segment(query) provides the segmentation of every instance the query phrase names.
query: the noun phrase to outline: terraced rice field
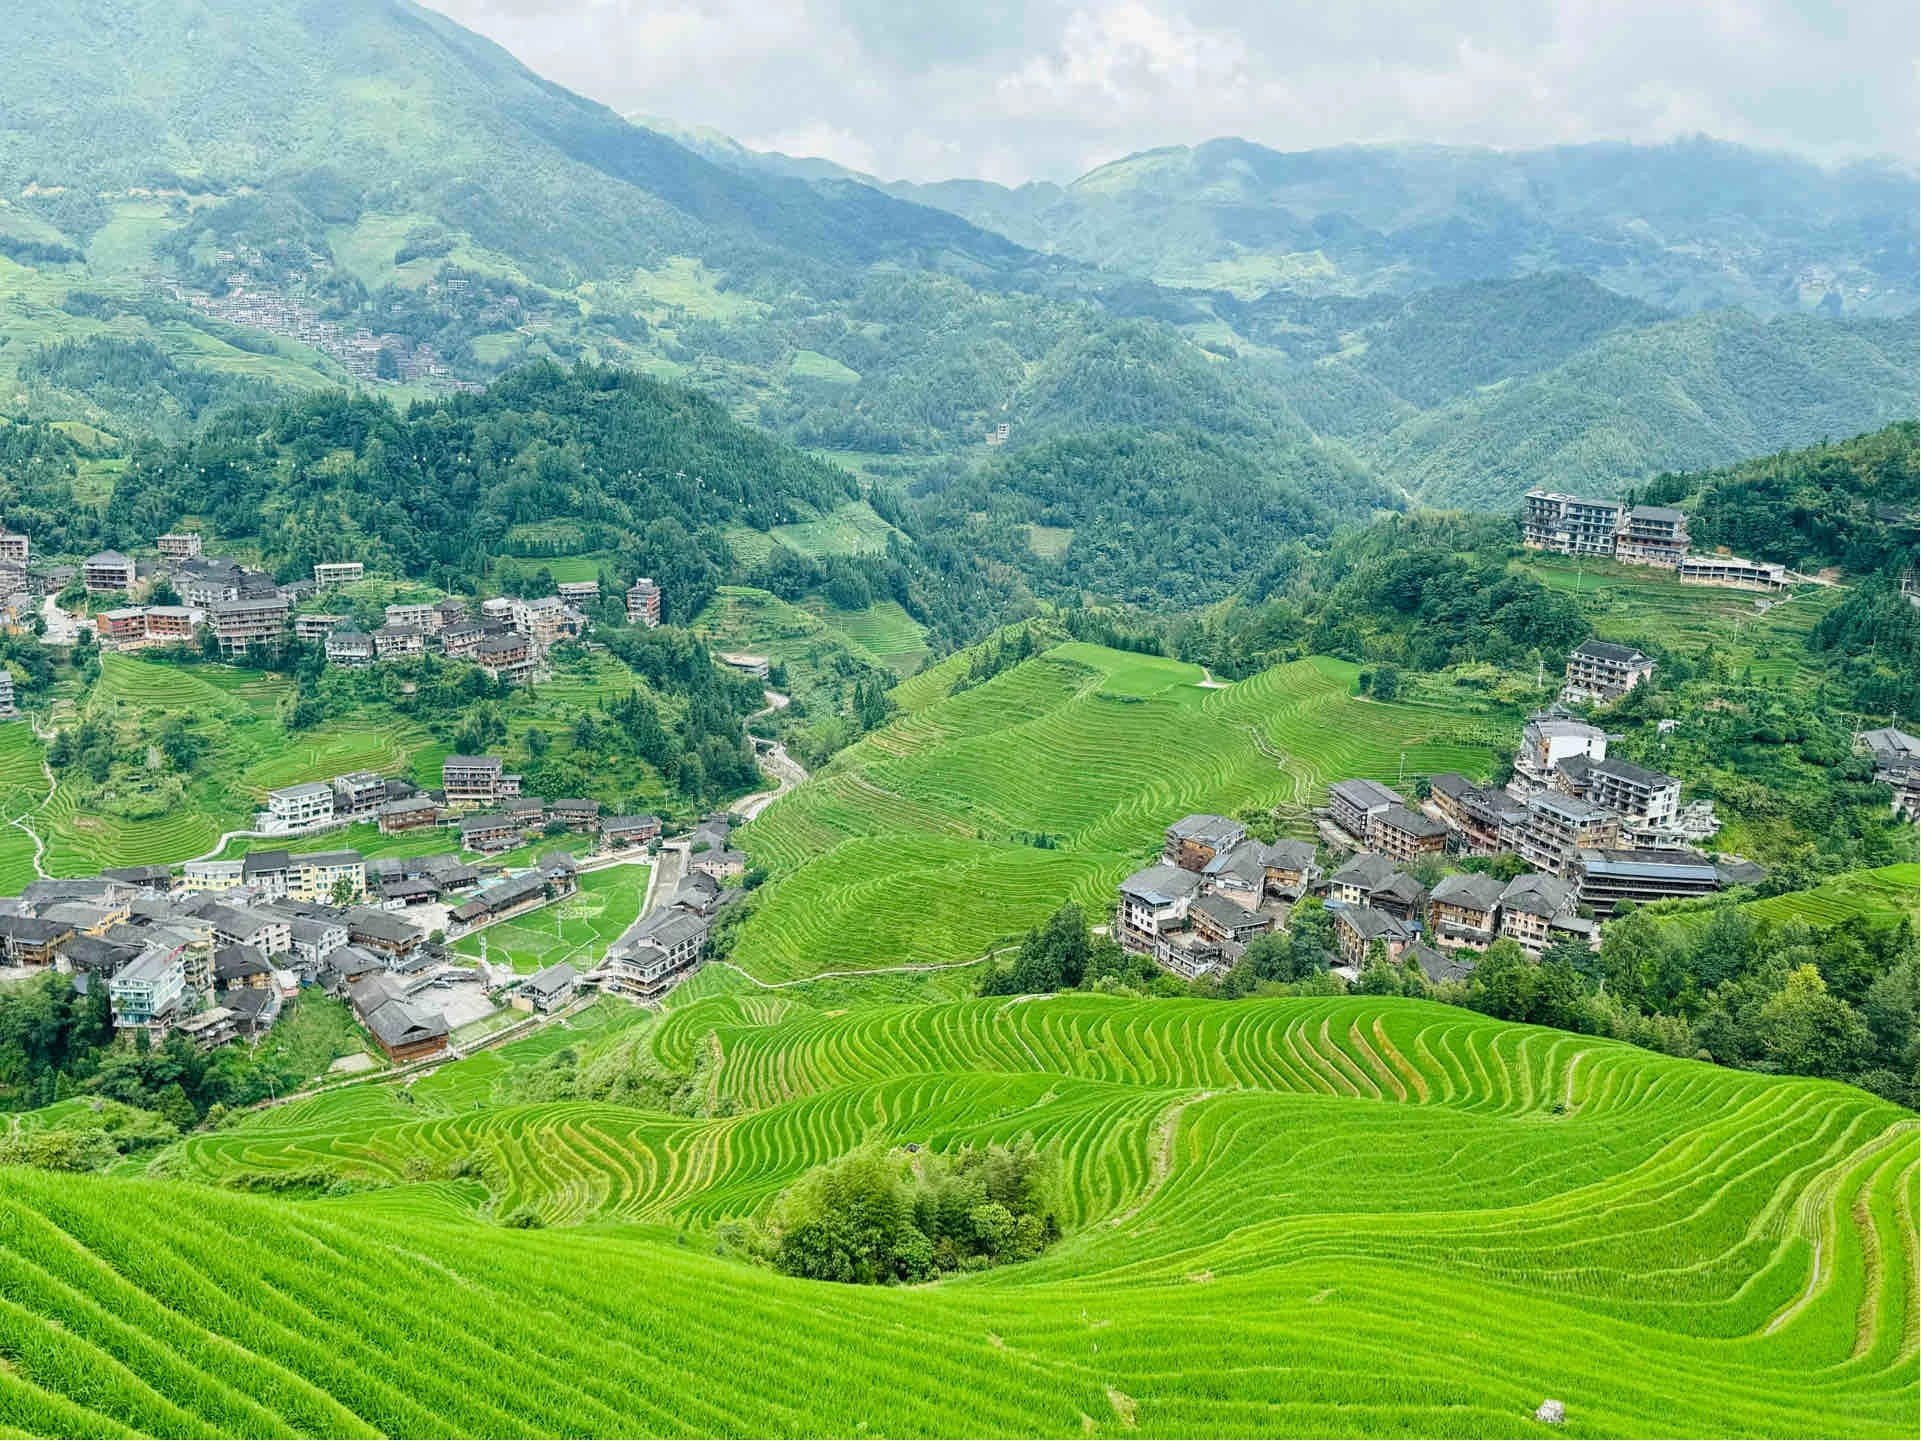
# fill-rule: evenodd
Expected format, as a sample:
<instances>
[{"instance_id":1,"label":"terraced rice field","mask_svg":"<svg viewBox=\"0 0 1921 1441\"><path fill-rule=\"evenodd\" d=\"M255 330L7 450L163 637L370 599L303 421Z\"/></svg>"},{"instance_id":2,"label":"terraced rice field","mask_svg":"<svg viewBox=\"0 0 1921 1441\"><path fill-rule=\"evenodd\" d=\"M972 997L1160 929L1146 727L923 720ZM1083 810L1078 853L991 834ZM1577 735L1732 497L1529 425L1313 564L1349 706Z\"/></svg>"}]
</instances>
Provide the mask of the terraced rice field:
<instances>
[{"instance_id":1,"label":"terraced rice field","mask_svg":"<svg viewBox=\"0 0 1921 1441\"><path fill-rule=\"evenodd\" d=\"M484 957L495 964L506 962L523 974L566 960L583 972L600 959L610 944L639 916L651 868L641 864L613 866L583 875L576 895L505 922L497 922L453 945L453 951L474 958Z\"/></svg>"},{"instance_id":2,"label":"terraced rice field","mask_svg":"<svg viewBox=\"0 0 1921 1441\"><path fill-rule=\"evenodd\" d=\"M30 819L47 795L47 785L41 766L43 748L25 719L0 723L0 822L10 822L23 817ZM19 888L35 879L33 836L14 824L0 824L0 893L17 895Z\"/></svg>"},{"instance_id":3,"label":"terraced rice field","mask_svg":"<svg viewBox=\"0 0 1921 1441\"><path fill-rule=\"evenodd\" d=\"M1014 938L1068 898L1105 910L1116 882L1156 850L1164 827L1187 812L1278 805L1302 835L1329 782L1349 775L1382 778L1439 770L1486 771L1503 737L1493 728L1420 708L1376 704L1349 696L1353 668L1320 659L1279 668L1228 688L1203 689L1195 665L1069 643L956 696L939 696L915 678L899 690L910 713L850 749L740 833L743 847L776 878L742 933L734 960L763 980L968 958Z\"/></svg>"},{"instance_id":4,"label":"terraced rice field","mask_svg":"<svg viewBox=\"0 0 1921 1441\"><path fill-rule=\"evenodd\" d=\"M865 501L848 501L829 514L808 522L773 527L771 535L788 548L805 555L854 554L884 551L889 536L895 529Z\"/></svg>"},{"instance_id":5,"label":"terraced rice field","mask_svg":"<svg viewBox=\"0 0 1921 1441\"><path fill-rule=\"evenodd\" d=\"M852 641L857 649L904 678L918 670L929 654L925 630L896 600L885 600L858 611L841 610L817 599L808 602L807 609Z\"/></svg>"},{"instance_id":6,"label":"terraced rice field","mask_svg":"<svg viewBox=\"0 0 1921 1441\"><path fill-rule=\"evenodd\" d=\"M614 1011L439 1071L411 1089L354 1086L186 1140L154 1166L167 1180L0 1175L0 1422L26 1434L337 1434L1528 1435L1544 1397L1565 1401L1570 1435L1913 1435L1916 1428L1916 1120L1868 1094L1825 1083L1742 1074L1422 1003L1361 998L1220 1003L1072 997L823 1011L768 994L713 996L613 1036L676 1068L705 1053L712 1095L735 1113L694 1120L595 1102L500 1103L518 1072L561 1047L608 1042ZM783 1278L716 1251L723 1225L757 1216L796 1175L868 1142L952 1146L1025 1136L1058 1156L1064 1239L1038 1261L918 1288L844 1288ZM314 1166L382 1188L330 1200L266 1199L192 1184ZM485 1224L521 1206L547 1220L537 1232Z\"/></svg>"},{"instance_id":7,"label":"terraced rice field","mask_svg":"<svg viewBox=\"0 0 1921 1441\"><path fill-rule=\"evenodd\" d=\"M1857 917L1891 922L1903 916L1914 918L1921 893L1921 866L1908 863L1846 873L1831 878L1812 890L1793 892L1748 903L1744 908L1760 919L1775 921L1803 920L1818 928L1828 928Z\"/></svg>"},{"instance_id":8,"label":"terraced rice field","mask_svg":"<svg viewBox=\"0 0 1921 1441\"><path fill-rule=\"evenodd\" d=\"M1805 641L1818 619L1846 595L1840 587L1806 587L1789 602L1779 595L1679 583L1652 569L1594 560L1579 565L1570 557L1531 555L1521 564L1545 584L1576 595L1602 637L1627 642L1652 640L1666 646L1692 651L1711 644L1763 682L1812 678ZM1757 607L1757 599L1767 602L1765 610Z\"/></svg>"},{"instance_id":9,"label":"terraced rice field","mask_svg":"<svg viewBox=\"0 0 1921 1441\"><path fill-rule=\"evenodd\" d=\"M396 721L330 722L310 730L288 734L279 715L293 694L286 678L222 666L180 666L106 654L98 681L81 704L93 714L132 722L172 714L185 718L206 744L206 755L188 789L189 805L172 807L163 814L131 818L89 803L87 788L65 778L33 823L47 841L46 868L55 875L88 874L104 866L179 861L206 852L226 830L245 827L271 788L364 768L397 775L430 763L435 771L445 747L411 724Z\"/></svg>"}]
</instances>

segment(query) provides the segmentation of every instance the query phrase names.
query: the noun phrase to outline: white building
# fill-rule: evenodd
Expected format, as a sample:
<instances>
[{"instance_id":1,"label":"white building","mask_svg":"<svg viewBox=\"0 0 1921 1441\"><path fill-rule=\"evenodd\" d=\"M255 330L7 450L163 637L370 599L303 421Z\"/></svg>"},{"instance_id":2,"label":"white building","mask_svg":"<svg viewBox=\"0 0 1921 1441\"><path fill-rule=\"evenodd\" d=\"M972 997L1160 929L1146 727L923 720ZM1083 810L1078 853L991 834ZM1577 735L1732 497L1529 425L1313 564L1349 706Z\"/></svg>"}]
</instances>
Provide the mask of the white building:
<instances>
[{"instance_id":1,"label":"white building","mask_svg":"<svg viewBox=\"0 0 1921 1441\"><path fill-rule=\"evenodd\" d=\"M331 785L321 782L309 782L270 791L268 795L268 812L271 828L283 830L300 829L330 823L335 815L334 789Z\"/></svg>"}]
</instances>

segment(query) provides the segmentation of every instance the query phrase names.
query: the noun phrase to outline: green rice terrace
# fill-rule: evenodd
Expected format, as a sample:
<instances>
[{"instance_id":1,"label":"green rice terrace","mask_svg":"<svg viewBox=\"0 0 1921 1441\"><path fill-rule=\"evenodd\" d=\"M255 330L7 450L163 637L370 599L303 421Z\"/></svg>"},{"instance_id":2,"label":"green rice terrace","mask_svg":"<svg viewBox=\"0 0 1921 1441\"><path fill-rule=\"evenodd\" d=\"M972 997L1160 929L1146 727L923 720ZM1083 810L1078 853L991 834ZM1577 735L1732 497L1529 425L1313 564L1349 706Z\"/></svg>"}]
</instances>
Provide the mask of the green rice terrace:
<instances>
[{"instance_id":1,"label":"green rice terrace","mask_svg":"<svg viewBox=\"0 0 1921 1441\"><path fill-rule=\"evenodd\" d=\"M1069 642L959 693L949 693L966 666L953 658L905 683L893 693L908 714L837 756L811 783L777 801L739 835L739 843L773 878L742 931L734 961L770 982L830 971L961 960L1013 939L1069 898L1103 908L1114 884L1154 851L1168 822L1190 811L1279 806L1297 834L1310 834L1309 810L1332 780L1359 775L1393 781L1402 771L1487 772L1503 739L1499 726L1424 708L1377 703L1351 695L1355 669L1321 658L1276 668L1233 686L1207 687L1199 666Z\"/></svg>"},{"instance_id":2,"label":"green rice terrace","mask_svg":"<svg viewBox=\"0 0 1921 1441\"><path fill-rule=\"evenodd\" d=\"M605 1001L560 1026L400 1087L362 1084L269 1110L162 1150L143 1174L83 1178L0 1172L0 1426L20 1434L1532 1435L1543 1399L1565 1402L1567 1434L1902 1435L1916 1430L1916 1132L1913 1114L1837 1084L1739 1073L1419 1002L1357 998L1207 1002L1075 996L817 1010L784 996L711 994L652 1017ZM792 1279L747 1259L734 1239L809 1169L865 1146L955 1148L1025 1138L1053 1155L1062 1239L1037 1259L915 1287L859 1287ZM612 1100L606 1077L639 1072L684 1079L698 1103L668 1111Z\"/></svg>"}]
</instances>

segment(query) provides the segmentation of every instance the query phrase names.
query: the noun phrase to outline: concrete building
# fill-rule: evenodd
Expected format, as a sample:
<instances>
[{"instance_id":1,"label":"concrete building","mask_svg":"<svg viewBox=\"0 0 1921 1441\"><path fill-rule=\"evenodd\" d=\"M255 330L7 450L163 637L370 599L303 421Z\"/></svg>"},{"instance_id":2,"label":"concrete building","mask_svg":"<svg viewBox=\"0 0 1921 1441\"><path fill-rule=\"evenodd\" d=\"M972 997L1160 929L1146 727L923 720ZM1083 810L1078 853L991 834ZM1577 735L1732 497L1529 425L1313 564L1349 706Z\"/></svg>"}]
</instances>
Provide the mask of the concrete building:
<instances>
[{"instance_id":1,"label":"concrete building","mask_svg":"<svg viewBox=\"0 0 1921 1441\"><path fill-rule=\"evenodd\" d=\"M742 672L762 681L766 681L770 673L770 661L765 655L741 652L716 652L716 659L731 668Z\"/></svg>"},{"instance_id":2,"label":"concrete building","mask_svg":"<svg viewBox=\"0 0 1921 1441\"><path fill-rule=\"evenodd\" d=\"M328 664L346 669L364 669L372 666L377 658L377 646L373 637L348 623L326 633L324 645Z\"/></svg>"},{"instance_id":3,"label":"concrete building","mask_svg":"<svg viewBox=\"0 0 1921 1441\"><path fill-rule=\"evenodd\" d=\"M1575 555L1613 556L1616 546L1616 534L1621 522L1624 507L1616 502L1584 498L1562 493L1538 489L1529 491L1524 498L1521 520L1523 543L1526 548Z\"/></svg>"},{"instance_id":4,"label":"concrete building","mask_svg":"<svg viewBox=\"0 0 1921 1441\"><path fill-rule=\"evenodd\" d=\"M313 576L316 585L322 590L361 581L364 577L365 570L364 563L356 561L314 563Z\"/></svg>"},{"instance_id":5,"label":"concrete building","mask_svg":"<svg viewBox=\"0 0 1921 1441\"><path fill-rule=\"evenodd\" d=\"M348 888L352 902L364 898L366 891L365 863L359 851L343 850L295 854L291 859L288 878L288 896L296 900L337 905L336 888L344 883Z\"/></svg>"},{"instance_id":6,"label":"concrete building","mask_svg":"<svg viewBox=\"0 0 1921 1441\"><path fill-rule=\"evenodd\" d=\"M156 548L162 556L174 559L186 559L199 556L203 548L203 536L196 532L172 532L159 536L156 541Z\"/></svg>"},{"instance_id":7,"label":"concrete building","mask_svg":"<svg viewBox=\"0 0 1921 1441\"><path fill-rule=\"evenodd\" d=\"M1123 948L1137 954L1152 954L1158 940L1165 935L1185 928L1191 906L1201 893L1202 879L1196 872L1164 863L1134 873L1120 884L1116 939Z\"/></svg>"},{"instance_id":8,"label":"concrete building","mask_svg":"<svg viewBox=\"0 0 1921 1441\"><path fill-rule=\"evenodd\" d=\"M437 633L441 627L442 616L436 603L393 603L385 606L384 611L387 626L408 627L422 633Z\"/></svg>"},{"instance_id":9,"label":"concrete building","mask_svg":"<svg viewBox=\"0 0 1921 1441\"><path fill-rule=\"evenodd\" d=\"M662 589L650 578L642 577L626 593L626 609L629 623L655 628L662 622Z\"/></svg>"},{"instance_id":10,"label":"concrete building","mask_svg":"<svg viewBox=\"0 0 1921 1441\"><path fill-rule=\"evenodd\" d=\"M320 782L309 782L273 790L268 793L268 813L275 829L303 829L332 822L335 816L334 790L331 785Z\"/></svg>"},{"instance_id":11,"label":"concrete building","mask_svg":"<svg viewBox=\"0 0 1921 1441\"><path fill-rule=\"evenodd\" d=\"M287 600L276 592L272 596L251 597L215 602L209 609L211 624L222 653L229 656L259 650L274 652L280 648L286 631L289 608Z\"/></svg>"},{"instance_id":12,"label":"concrete building","mask_svg":"<svg viewBox=\"0 0 1921 1441\"><path fill-rule=\"evenodd\" d=\"M1199 873L1215 859L1241 845L1247 838L1246 827L1225 817L1211 814L1192 814L1165 828L1162 858L1168 864Z\"/></svg>"},{"instance_id":13,"label":"concrete building","mask_svg":"<svg viewBox=\"0 0 1921 1441\"><path fill-rule=\"evenodd\" d=\"M1547 791L1531 796L1527 804L1528 822L1519 853L1535 869L1558 877L1571 874L1580 851L1611 849L1619 845L1620 821L1612 811L1588 799Z\"/></svg>"},{"instance_id":14,"label":"concrete building","mask_svg":"<svg viewBox=\"0 0 1921 1441\"><path fill-rule=\"evenodd\" d=\"M115 973L107 986L116 1031L123 1032L145 1031L153 1041L161 1039L180 1015L185 1005L185 967L179 956L157 949L147 951Z\"/></svg>"},{"instance_id":15,"label":"concrete building","mask_svg":"<svg viewBox=\"0 0 1921 1441\"><path fill-rule=\"evenodd\" d=\"M1503 789L1479 786L1456 773L1441 773L1430 778L1429 806L1455 833L1459 850L1471 855L1490 855L1517 850L1526 824L1526 806Z\"/></svg>"},{"instance_id":16,"label":"concrete building","mask_svg":"<svg viewBox=\"0 0 1921 1441\"><path fill-rule=\"evenodd\" d=\"M1678 578L1684 583L1766 591L1783 589L1788 585L1786 567L1780 564L1752 561L1744 558L1724 555L1689 555L1681 561Z\"/></svg>"},{"instance_id":17,"label":"concrete building","mask_svg":"<svg viewBox=\"0 0 1921 1441\"><path fill-rule=\"evenodd\" d=\"M389 624L376 629L371 635L376 659L382 661L416 658L425 654L425 636L421 630L411 625Z\"/></svg>"},{"instance_id":18,"label":"concrete building","mask_svg":"<svg viewBox=\"0 0 1921 1441\"><path fill-rule=\"evenodd\" d=\"M705 946L709 927L701 918L675 905L655 910L634 923L614 943L596 974L605 990L648 1000L658 996L697 964Z\"/></svg>"},{"instance_id":19,"label":"concrete building","mask_svg":"<svg viewBox=\"0 0 1921 1441\"><path fill-rule=\"evenodd\" d=\"M331 785L335 799L335 816L342 818L360 818L375 815L387 801L387 782L377 773L366 769L333 777Z\"/></svg>"},{"instance_id":20,"label":"concrete building","mask_svg":"<svg viewBox=\"0 0 1921 1441\"><path fill-rule=\"evenodd\" d=\"M1615 813L1621 820L1623 833L1632 839L1650 844L1675 833L1680 807L1681 783L1677 778L1647 769L1618 756L1595 761L1573 760L1561 769L1559 784L1571 794L1581 796Z\"/></svg>"},{"instance_id":21,"label":"concrete building","mask_svg":"<svg viewBox=\"0 0 1921 1441\"><path fill-rule=\"evenodd\" d=\"M1549 875L1527 874L1515 878L1504 889L1500 899L1500 932L1502 937L1514 940L1536 956L1550 944L1557 925L1575 917L1575 890L1570 882Z\"/></svg>"},{"instance_id":22,"label":"concrete building","mask_svg":"<svg viewBox=\"0 0 1921 1441\"><path fill-rule=\"evenodd\" d=\"M1677 568L1687 554L1690 542L1685 513L1678 510L1659 506L1639 505L1628 510L1618 524L1615 557L1624 563Z\"/></svg>"},{"instance_id":23,"label":"concrete building","mask_svg":"<svg viewBox=\"0 0 1921 1441\"><path fill-rule=\"evenodd\" d=\"M31 559L31 539L25 534L9 531L0 525L0 559L24 566L29 564Z\"/></svg>"},{"instance_id":24,"label":"concrete building","mask_svg":"<svg viewBox=\"0 0 1921 1441\"><path fill-rule=\"evenodd\" d=\"M1606 758L1608 738L1603 730L1577 719L1558 706L1532 715L1524 726L1522 740L1515 757L1515 773L1509 788L1521 798L1550 784L1554 772L1563 762L1578 756L1592 761Z\"/></svg>"},{"instance_id":25,"label":"concrete building","mask_svg":"<svg viewBox=\"0 0 1921 1441\"><path fill-rule=\"evenodd\" d=\"M1654 673L1655 662L1636 648L1592 638L1575 648L1570 654L1566 665L1563 698L1570 700L1594 699L1611 702L1626 694Z\"/></svg>"},{"instance_id":26,"label":"concrete building","mask_svg":"<svg viewBox=\"0 0 1921 1441\"><path fill-rule=\"evenodd\" d=\"M519 777L504 773L503 764L499 757L450 755L442 763L442 787L449 806L484 806L496 804L506 796L519 794Z\"/></svg>"},{"instance_id":27,"label":"concrete building","mask_svg":"<svg viewBox=\"0 0 1921 1441\"><path fill-rule=\"evenodd\" d=\"M471 657L474 663L495 678L514 685L525 684L533 678L534 662L532 643L527 636L517 633L503 633L484 637L474 648Z\"/></svg>"}]
</instances>

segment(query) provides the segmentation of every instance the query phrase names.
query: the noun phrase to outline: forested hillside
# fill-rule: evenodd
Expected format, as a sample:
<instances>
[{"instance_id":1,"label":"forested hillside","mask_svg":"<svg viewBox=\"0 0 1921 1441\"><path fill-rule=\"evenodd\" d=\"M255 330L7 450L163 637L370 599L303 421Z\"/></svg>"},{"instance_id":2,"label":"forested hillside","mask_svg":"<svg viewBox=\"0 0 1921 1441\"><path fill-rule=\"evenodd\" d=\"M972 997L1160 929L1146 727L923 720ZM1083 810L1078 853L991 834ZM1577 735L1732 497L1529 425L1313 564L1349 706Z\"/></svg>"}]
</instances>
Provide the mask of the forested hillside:
<instances>
[{"instance_id":1,"label":"forested hillside","mask_svg":"<svg viewBox=\"0 0 1921 1441\"><path fill-rule=\"evenodd\" d=\"M1052 195L975 185L902 191L812 165L771 165L693 135L694 149L541 81L498 48L406 0L349 0L343 4L28 0L0 33L10 112L0 145L0 411L82 424L102 460L139 434L178 438L235 403L349 384L414 400L546 359L616 363L695 385L730 409L895 489L941 490L993 459L985 485L1052 465L1047 448L1066 433L1108 448L1205 429L1249 475L1280 478L1266 511L1305 488L1331 513L1362 513L1400 491L1437 503L1502 502L1543 480L1615 490L1666 469L1708 466L1913 415L1914 326L1853 324L1913 306L1913 183L1875 170L1828 171L1728 146L1590 147L1522 154L1382 148L1288 157L1237 141L1131 157ZM1141 583L1088 556L1083 512L1068 564L1118 594ZM1225 522L1241 495L1168 479ZM988 513L1032 512L1018 483ZM1336 441L1358 465L1332 463L1310 447ZM1694 315L1695 307L1733 302L1747 311ZM1791 325L1751 318L1804 311Z\"/></svg>"}]
</instances>

